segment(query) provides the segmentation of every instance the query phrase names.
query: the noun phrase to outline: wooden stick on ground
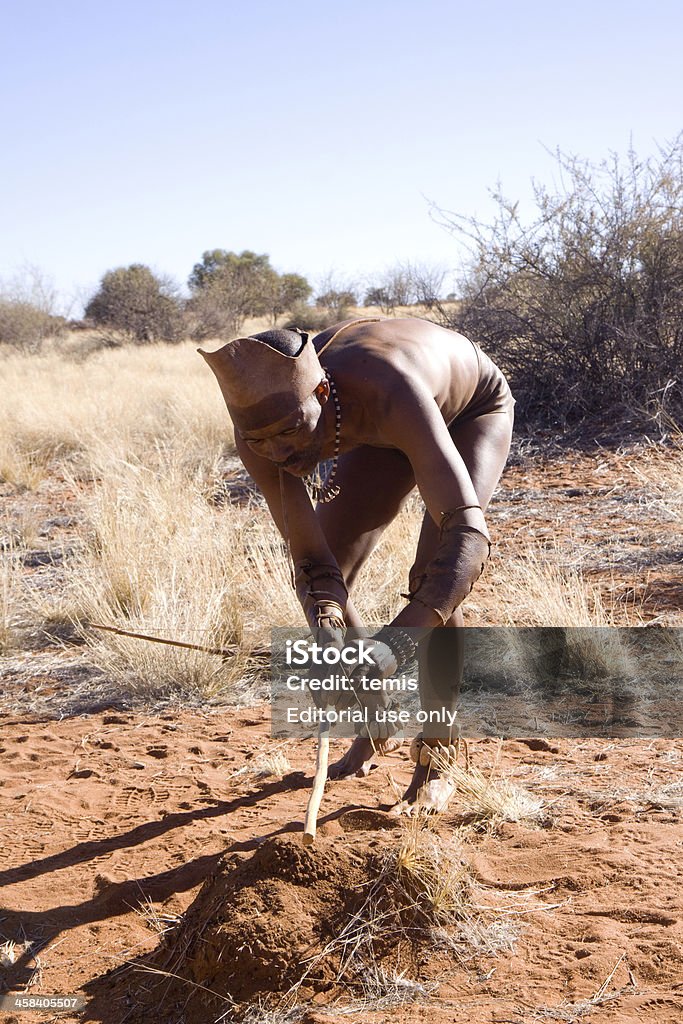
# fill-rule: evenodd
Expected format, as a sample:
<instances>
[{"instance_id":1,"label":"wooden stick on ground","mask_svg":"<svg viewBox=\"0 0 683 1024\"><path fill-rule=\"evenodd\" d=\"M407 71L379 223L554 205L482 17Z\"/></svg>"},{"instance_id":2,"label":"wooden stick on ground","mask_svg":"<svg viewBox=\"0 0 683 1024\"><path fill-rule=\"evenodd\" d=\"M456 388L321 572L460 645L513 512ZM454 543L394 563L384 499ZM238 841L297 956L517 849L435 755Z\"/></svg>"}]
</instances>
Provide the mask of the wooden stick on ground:
<instances>
[{"instance_id":1,"label":"wooden stick on ground","mask_svg":"<svg viewBox=\"0 0 683 1024\"><path fill-rule=\"evenodd\" d=\"M217 648L145 634L130 631L114 626L89 621L84 624L90 628L107 631L118 635L201 652L216 655L225 658L234 657L238 652L238 647L224 648ZM254 649L250 652L252 657L261 659L270 657L270 648L263 647Z\"/></svg>"},{"instance_id":2,"label":"wooden stick on ground","mask_svg":"<svg viewBox=\"0 0 683 1024\"><path fill-rule=\"evenodd\" d=\"M304 847L313 844L316 835L317 819L327 777L329 750L329 723L322 721L319 726L317 755L315 773L312 788L305 815L303 841Z\"/></svg>"}]
</instances>

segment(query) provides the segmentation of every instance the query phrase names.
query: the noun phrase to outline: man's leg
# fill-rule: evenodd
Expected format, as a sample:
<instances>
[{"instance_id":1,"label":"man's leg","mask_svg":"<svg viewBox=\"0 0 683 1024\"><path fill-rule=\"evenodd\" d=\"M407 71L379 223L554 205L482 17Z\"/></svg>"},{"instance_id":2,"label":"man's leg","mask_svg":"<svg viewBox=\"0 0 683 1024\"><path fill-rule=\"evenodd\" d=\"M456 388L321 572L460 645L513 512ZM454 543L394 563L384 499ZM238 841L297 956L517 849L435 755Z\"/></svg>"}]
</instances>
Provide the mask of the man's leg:
<instances>
[{"instance_id":1,"label":"man's leg","mask_svg":"<svg viewBox=\"0 0 683 1024\"><path fill-rule=\"evenodd\" d=\"M317 506L317 515L327 540L348 586L351 591L360 569L376 546L383 532L399 512L415 485L414 475L408 459L399 451L362 446L340 457L336 481L341 493L331 502ZM368 774L375 747L369 739L358 736L341 760L330 766L329 778ZM359 627L363 624L350 599L347 605L347 625Z\"/></svg>"},{"instance_id":2,"label":"man's leg","mask_svg":"<svg viewBox=\"0 0 683 1024\"><path fill-rule=\"evenodd\" d=\"M419 664L420 700L423 711L437 713L432 721L425 723L422 733L423 741L430 746L438 744L449 745L452 731L445 720L445 711L455 712L463 671L464 650L462 610L459 606L443 628L437 628L421 646ZM507 460L512 432L513 416L511 410L481 415L451 430L451 436L467 467L481 507L486 510ZM450 794L436 769L418 763L409 786L395 809L396 813L410 812L419 794L421 807L426 810L437 809L444 804ZM429 515L425 513L414 565L410 572L411 591L415 589L438 545L438 528Z\"/></svg>"}]
</instances>

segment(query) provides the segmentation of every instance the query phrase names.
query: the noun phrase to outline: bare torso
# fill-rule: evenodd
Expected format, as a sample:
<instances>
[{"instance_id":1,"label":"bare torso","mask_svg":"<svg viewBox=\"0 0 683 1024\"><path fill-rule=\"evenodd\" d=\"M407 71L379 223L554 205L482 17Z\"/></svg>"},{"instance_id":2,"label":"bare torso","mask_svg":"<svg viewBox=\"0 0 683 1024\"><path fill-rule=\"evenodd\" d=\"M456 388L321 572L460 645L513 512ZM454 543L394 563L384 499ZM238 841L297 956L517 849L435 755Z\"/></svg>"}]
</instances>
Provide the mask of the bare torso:
<instances>
[{"instance_id":1,"label":"bare torso","mask_svg":"<svg viewBox=\"0 0 683 1024\"><path fill-rule=\"evenodd\" d=\"M397 447L395 432L388 436L386 427L397 403L405 399L406 388L421 398L431 396L447 426L452 423L472 398L478 382L479 362L476 347L464 336L419 319L388 319L375 322L348 322L329 328L314 338L315 348L320 352L333 336L343 328L331 345L322 352L321 361L333 376L340 393L344 410L344 429L342 451L348 451L360 443L376 447Z\"/></svg>"}]
</instances>

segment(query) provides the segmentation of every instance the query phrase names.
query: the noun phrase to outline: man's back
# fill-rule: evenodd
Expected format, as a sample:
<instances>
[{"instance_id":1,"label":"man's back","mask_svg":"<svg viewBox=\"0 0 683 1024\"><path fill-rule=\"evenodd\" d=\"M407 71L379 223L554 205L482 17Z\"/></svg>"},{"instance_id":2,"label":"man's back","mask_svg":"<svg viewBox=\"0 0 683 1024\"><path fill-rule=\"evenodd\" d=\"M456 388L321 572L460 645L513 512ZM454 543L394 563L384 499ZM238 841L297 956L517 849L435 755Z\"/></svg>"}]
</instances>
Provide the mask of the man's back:
<instances>
[{"instance_id":1,"label":"man's back","mask_svg":"<svg viewBox=\"0 0 683 1024\"><path fill-rule=\"evenodd\" d=\"M462 335L417 318L394 319L347 320L328 328L313 339L314 346L321 355L321 361L349 389L356 389L365 400L380 402L384 399L391 399L397 380L432 394L447 424L453 421L472 399L479 379L480 358L477 347Z\"/></svg>"}]
</instances>

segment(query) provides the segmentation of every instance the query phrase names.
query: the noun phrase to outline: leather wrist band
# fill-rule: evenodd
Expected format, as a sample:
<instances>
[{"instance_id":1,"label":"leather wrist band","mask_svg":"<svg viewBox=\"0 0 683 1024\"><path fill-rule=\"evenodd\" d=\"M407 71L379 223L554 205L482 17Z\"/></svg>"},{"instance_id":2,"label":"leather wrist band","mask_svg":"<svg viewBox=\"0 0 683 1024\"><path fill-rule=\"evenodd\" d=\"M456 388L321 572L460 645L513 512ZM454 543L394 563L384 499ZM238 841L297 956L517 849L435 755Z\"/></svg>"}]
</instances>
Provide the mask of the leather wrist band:
<instances>
[{"instance_id":1,"label":"leather wrist band","mask_svg":"<svg viewBox=\"0 0 683 1024\"><path fill-rule=\"evenodd\" d=\"M316 628L322 628L326 627L336 630L345 630L344 614L343 610L337 602L326 600L320 600L315 603L315 612Z\"/></svg>"},{"instance_id":2,"label":"leather wrist band","mask_svg":"<svg viewBox=\"0 0 683 1024\"><path fill-rule=\"evenodd\" d=\"M397 672L402 673L415 658L417 653L417 645L412 638L409 633L399 627L394 627L384 625L372 639L385 644L391 651L397 662Z\"/></svg>"}]
</instances>

